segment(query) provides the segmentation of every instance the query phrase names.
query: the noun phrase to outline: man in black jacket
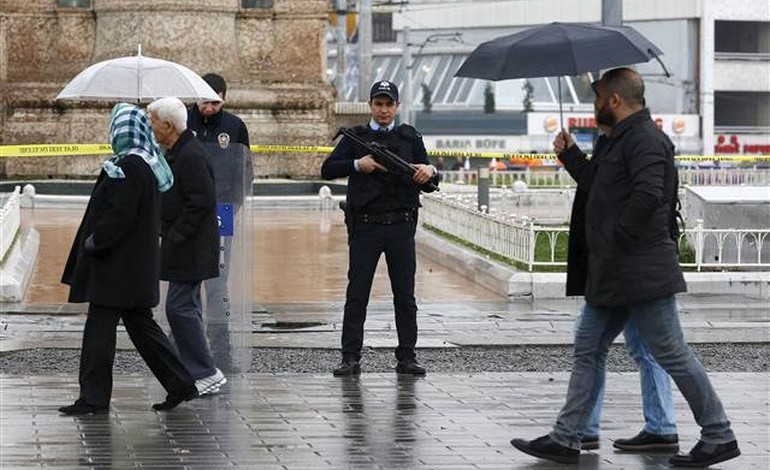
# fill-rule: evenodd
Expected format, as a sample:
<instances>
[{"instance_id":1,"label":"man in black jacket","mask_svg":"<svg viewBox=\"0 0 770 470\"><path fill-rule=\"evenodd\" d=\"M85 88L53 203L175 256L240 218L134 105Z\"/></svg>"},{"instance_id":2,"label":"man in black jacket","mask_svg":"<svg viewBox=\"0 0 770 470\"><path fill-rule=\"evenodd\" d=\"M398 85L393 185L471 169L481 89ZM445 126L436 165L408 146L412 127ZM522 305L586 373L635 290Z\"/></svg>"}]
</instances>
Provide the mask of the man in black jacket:
<instances>
[{"instance_id":1,"label":"man in black jacket","mask_svg":"<svg viewBox=\"0 0 770 470\"><path fill-rule=\"evenodd\" d=\"M594 106L597 123L611 127L612 131L600 160L594 164L582 157L570 158L575 152L562 152L559 157L569 173L587 193L584 220L588 254L584 312L575 337L573 366L566 401L550 434L534 440L514 439L510 442L521 451L537 457L563 463L578 463L581 438L604 377L606 356L610 346L627 322L633 322L643 340L659 363L673 379L687 401L696 421L701 427L701 438L689 454L672 456L670 463L675 466L704 467L737 457L740 453L729 421L704 369L684 340L674 295L687 289L678 260L677 242L672 235L671 225L677 188L672 143L652 120L644 104L644 84L640 75L627 67L608 71L592 86L596 95Z\"/></svg>"},{"instance_id":2,"label":"man in black jacket","mask_svg":"<svg viewBox=\"0 0 770 470\"><path fill-rule=\"evenodd\" d=\"M231 339L231 322L239 321L239 315L246 315L247 312L232 312L233 296L229 284L233 244L243 237L246 226L240 209L251 190L253 171L248 130L244 122L237 116L224 109L227 93L227 83L223 77L214 73L208 73L202 77L220 97L220 101L199 102L189 108L188 127L205 149L213 170L216 190L216 199L220 221L220 275L204 282L206 305L206 331L216 363L227 371L235 370ZM251 305L250 297L245 303ZM251 320L240 319L246 322Z\"/></svg>"},{"instance_id":3,"label":"man in black jacket","mask_svg":"<svg viewBox=\"0 0 770 470\"><path fill-rule=\"evenodd\" d=\"M162 196L161 251L161 279L169 281L166 303L166 313L174 340L183 362L194 379L200 395L215 393L226 381L224 375L216 366L206 338L201 308L201 284L203 280L218 277L218 241L215 192L213 173L202 146L187 128L187 111L180 99L168 97L154 101L147 108L154 133L159 143L167 149L167 159L174 176L175 185Z\"/></svg>"},{"instance_id":4,"label":"man in black jacket","mask_svg":"<svg viewBox=\"0 0 770 470\"><path fill-rule=\"evenodd\" d=\"M616 439L612 446L620 450L641 452L658 451L677 451L679 447L670 377L658 364L640 336L634 322L628 321L623 330L626 348L639 367L640 373L642 404L645 421L644 427L636 436L625 439ZM585 294L589 252L585 237L585 213L590 187L591 178L608 147L609 137L612 127L597 124L603 134L598 137L588 166L581 176L581 184L577 187L572 207L568 245L566 296L581 296ZM581 441L581 450L594 450L600 447L599 434L604 388L603 382ZM563 160L583 160L588 159L566 131L558 135L554 142L554 151ZM578 330L586 309L581 309L574 329Z\"/></svg>"},{"instance_id":5,"label":"man in black jacket","mask_svg":"<svg viewBox=\"0 0 770 470\"><path fill-rule=\"evenodd\" d=\"M380 256L385 254L393 295L398 342L395 354L398 362L396 370L400 374L424 375L426 370L417 363L415 349L417 337L416 304L414 293L414 281L416 265L415 239L420 190L430 191L426 185L431 181L438 186L438 172L428 161L427 154L420 134L410 125L394 125L399 103L397 86L391 82L383 80L375 83L370 92L371 119L367 126L359 126L353 130L365 141L381 143L417 169L411 179L389 172L370 155L367 149L344 136L322 165L321 174L326 179L348 177L347 202L345 217L348 233L349 257L348 284L344 312L342 338L342 363L334 371L335 376L356 375L361 373L360 363L366 314L373 278Z\"/></svg>"}]
</instances>

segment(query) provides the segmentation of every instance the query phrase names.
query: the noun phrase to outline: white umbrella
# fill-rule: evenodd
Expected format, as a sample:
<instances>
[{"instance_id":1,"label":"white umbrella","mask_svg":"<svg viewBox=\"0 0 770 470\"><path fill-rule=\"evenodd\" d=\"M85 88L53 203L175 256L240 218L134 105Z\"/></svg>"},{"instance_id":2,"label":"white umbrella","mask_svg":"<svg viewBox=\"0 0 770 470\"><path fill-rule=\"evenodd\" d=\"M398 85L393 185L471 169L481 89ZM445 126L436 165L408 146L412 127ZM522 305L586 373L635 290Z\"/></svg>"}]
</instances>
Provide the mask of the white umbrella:
<instances>
[{"instance_id":1,"label":"white umbrella","mask_svg":"<svg viewBox=\"0 0 770 470\"><path fill-rule=\"evenodd\" d=\"M59 100L94 101L149 101L163 97L176 97L184 101L220 101L221 99L216 93L203 79L190 69L174 62L143 56L141 56L141 45L136 56L123 57L99 62L82 71L66 85L55 99Z\"/></svg>"}]
</instances>

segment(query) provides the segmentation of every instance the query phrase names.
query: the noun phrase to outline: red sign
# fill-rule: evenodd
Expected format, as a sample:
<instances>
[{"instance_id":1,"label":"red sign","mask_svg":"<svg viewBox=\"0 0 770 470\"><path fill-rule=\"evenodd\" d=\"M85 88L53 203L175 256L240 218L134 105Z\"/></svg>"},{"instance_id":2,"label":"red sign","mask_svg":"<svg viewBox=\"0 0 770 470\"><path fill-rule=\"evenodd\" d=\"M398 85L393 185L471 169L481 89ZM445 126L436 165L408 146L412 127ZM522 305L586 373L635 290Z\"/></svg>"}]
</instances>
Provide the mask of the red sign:
<instances>
[{"instance_id":1,"label":"red sign","mask_svg":"<svg viewBox=\"0 0 770 470\"><path fill-rule=\"evenodd\" d=\"M758 154L763 155L770 154L770 145L766 144L745 144L741 145L739 141L738 136L734 135L729 136L729 142L725 135L718 135L715 147L715 153L722 154Z\"/></svg>"}]
</instances>

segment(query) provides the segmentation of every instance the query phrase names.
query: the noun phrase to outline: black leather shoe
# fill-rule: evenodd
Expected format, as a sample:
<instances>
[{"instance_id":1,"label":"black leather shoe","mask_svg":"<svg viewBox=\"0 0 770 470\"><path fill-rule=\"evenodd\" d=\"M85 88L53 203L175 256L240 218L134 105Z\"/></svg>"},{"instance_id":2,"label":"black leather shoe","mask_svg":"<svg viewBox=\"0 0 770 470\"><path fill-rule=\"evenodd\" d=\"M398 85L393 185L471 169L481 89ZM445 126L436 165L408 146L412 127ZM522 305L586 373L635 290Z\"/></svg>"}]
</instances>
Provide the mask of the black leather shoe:
<instances>
[{"instance_id":1,"label":"black leather shoe","mask_svg":"<svg viewBox=\"0 0 770 470\"><path fill-rule=\"evenodd\" d=\"M565 464L577 464L579 460L580 451L563 446L554 442L547 434L532 441L528 441L523 439L514 439L510 441L513 446L524 453L543 459Z\"/></svg>"},{"instance_id":2,"label":"black leather shoe","mask_svg":"<svg viewBox=\"0 0 770 470\"><path fill-rule=\"evenodd\" d=\"M399 361L396 367L396 371L398 374L421 375L425 375L427 371L414 360L407 360L405 361Z\"/></svg>"},{"instance_id":3,"label":"black leather shoe","mask_svg":"<svg viewBox=\"0 0 770 470\"><path fill-rule=\"evenodd\" d=\"M359 362L353 359L343 359L339 366L333 370L333 376L345 376L360 375L361 369Z\"/></svg>"},{"instance_id":4,"label":"black leather shoe","mask_svg":"<svg viewBox=\"0 0 770 470\"><path fill-rule=\"evenodd\" d=\"M738 447L737 441L734 440L727 443L719 444L710 444L699 441L688 454L684 455L680 454L672 456L669 460L669 464L675 467L690 467L701 468L709 466L738 457L741 453Z\"/></svg>"},{"instance_id":5,"label":"black leather shoe","mask_svg":"<svg viewBox=\"0 0 770 470\"><path fill-rule=\"evenodd\" d=\"M188 401L198 397L198 392L194 385L193 389L189 392L185 394L169 394L164 402L158 403L152 405L152 409L158 411L166 411L170 410L174 408L184 401Z\"/></svg>"},{"instance_id":6,"label":"black leather shoe","mask_svg":"<svg viewBox=\"0 0 770 470\"><path fill-rule=\"evenodd\" d=\"M581 450L596 450L600 448L599 436L583 436L581 440Z\"/></svg>"},{"instance_id":7,"label":"black leather shoe","mask_svg":"<svg viewBox=\"0 0 770 470\"><path fill-rule=\"evenodd\" d=\"M613 447L620 450L635 452L662 451L670 451L677 452L679 448L678 443L678 434L671 434L663 435L648 433L643 430L633 437L628 439L616 439L613 444Z\"/></svg>"},{"instance_id":8,"label":"black leather shoe","mask_svg":"<svg viewBox=\"0 0 770 470\"><path fill-rule=\"evenodd\" d=\"M57 410L65 415L75 416L92 414L95 415L104 414L108 413L109 409L108 407L99 407L85 403L82 399L78 399L74 404L67 406L62 406Z\"/></svg>"}]
</instances>

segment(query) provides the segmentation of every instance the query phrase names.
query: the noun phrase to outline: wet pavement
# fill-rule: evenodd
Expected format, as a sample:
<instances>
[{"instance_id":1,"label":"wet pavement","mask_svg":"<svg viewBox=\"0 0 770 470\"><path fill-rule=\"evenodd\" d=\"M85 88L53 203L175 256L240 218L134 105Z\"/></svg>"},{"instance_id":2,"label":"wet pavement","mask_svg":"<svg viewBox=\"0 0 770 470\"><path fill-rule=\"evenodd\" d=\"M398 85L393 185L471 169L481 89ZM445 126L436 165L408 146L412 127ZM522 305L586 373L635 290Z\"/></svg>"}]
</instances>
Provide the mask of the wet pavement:
<instances>
[{"instance_id":1,"label":"wet pavement","mask_svg":"<svg viewBox=\"0 0 770 470\"><path fill-rule=\"evenodd\" d=\"M341 211L297 210L255 210L253 217L252 244L253 250L252 277L252 291L255 304L265 303L327 302L343 300L347 273L347 252L346 233ZM41 240L38 258L24 302L25 306L53 306L66 302L68 288L60 283L61 275L70 247L84 210L83 208L57 209L38 208L24 211L22 218L24 225L34 227L40 234ZM418 298L426 301L437 300L469 301L476 300L504 300L501 296L471 282L425 257L420 257L416 277L416 293ZM372 300L389 298L391 294L386 266L382 259L376 274L372 292Z\"/></svg>"},{"instance_id":2,"label":"wet pavement","mask_svg":"<svg viewBox=\"0 0 770 470\"><path fill-rule=\"evenodd\" d=\"M137 375L117 375L111 412L107 415L80 417L59 416L55 408L77 398L77 384L72 376L2 376L1 433L2 468L109 469L143 468L206 469L230 468L299 470L338 469L557 469L566 467L541 461L514 450L508 442L513 437L533 438L548 432L563 399L568 377L566 373L430 374L423 379L384 373L343 379L326 375L255 374L233 377L220 395L190 401L169 412L150 412L151 403L162 399L163 391L153 379ZM711 375L731 418L743 455L737 459L712 468L733 469L767 469L770 457L768 453L768 379L766 374L719 373ZM668 454L631 454L612 450L611 439L633 435L643 426L636 373L609 374L600 450L582 453L579 469L666 469ZM695 442L699 433L680 395L676 396L680 443L687 451Z\"/></svg>"},{"instance_id":3,"label":"wet pavement","mask_svg":"<svg viewBox=\"0 0 770 470\"><path fill-rule=\"evenodd\" d=\"M165 398L163 390L150 374L116 373L110 414L80 418L60 416L56 409L78 397L77 377L58 373L41 375L0 373L0 468L106 469L145 468L204 469L230 468L299 470L338 469L564 469L513 450L508 441L514 437L532 438L548 432L565 397L567 372L483 372L483 362L475 373L430 372L425 378L366 372L358 379L337 379L330 374L246 373L233 376L219 395L186 402L171 412L153 412L150 405ZM323 221L315 210L295 218L285 212L263 213L255 248L255 307L249 341L252 347L299 348L338 348L346 261L344 229L338 216ZM578 300L508 301L420 258L418 278L420 348L451 348L570 343ZM59 268L82 212L36 211L36 225L42 240L39 257L49 266L36 270L30 293L23 304L3 306L0 346L2 353L27 348L79 348L85 306L63 304L65 292L58 284ZM764 373L724 372L710 374L734 426L743 455L714 469L770 469L770 374ZM740 296L684 296L680 297L682 323L689 342L741 342L767 344L770 340L770 307L767 302ZM579 469L668 469L666 454L629 454L612 450L612 439L634 435L643 425L637 373L608 373L600 450L583 454ZM366 346L391 349L396 343L386 272L379 272L367 325ZM699 432L681 395L674 393L680 439L684 452L694 444ZM121 330L119 347L133 349Z\"/></svg>"}]
</instances>

